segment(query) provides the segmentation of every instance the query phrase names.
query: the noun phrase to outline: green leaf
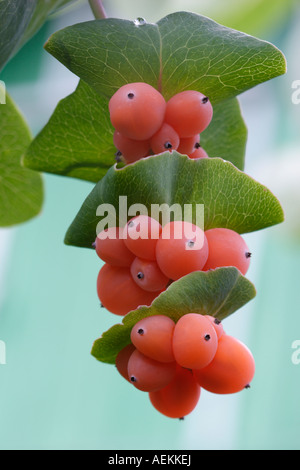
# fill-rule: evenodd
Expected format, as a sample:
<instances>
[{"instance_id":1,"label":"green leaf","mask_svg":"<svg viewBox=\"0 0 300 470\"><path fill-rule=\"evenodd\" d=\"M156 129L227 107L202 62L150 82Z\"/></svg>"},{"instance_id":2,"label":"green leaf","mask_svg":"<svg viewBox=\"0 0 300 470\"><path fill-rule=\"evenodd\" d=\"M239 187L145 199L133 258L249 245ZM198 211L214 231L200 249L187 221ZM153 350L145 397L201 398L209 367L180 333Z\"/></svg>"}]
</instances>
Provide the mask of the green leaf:
<instances>
[{"instance_id":1,"label":"green leaf","mask_svg":"<svg viewBox=\"0 0 300 470\"><path fill-rule=\"evenodd\" d=\"M94 342L91 353L96 359L102 362L114 364L118 352L130 342L130 333L133 326L143 318L154 315L165 315L177 322L179 318L188 313L196 313L213 316L221 321L239 309L255 297L256 291L252 283L248 280L234 267L226 267L207 272L194 272L172 283L169 288L158 296L149 307L142 306L123 317L122 323L113 326Z\"/></svg>"},{"instance_id":2,"label":"green leaf","mask_svg":"<svg viewBox=\"0 0 300 470\"><path fill-rule=\"evenodd\" d=\"M39 214L43 201L43 184L40 175L34 171L21 167L21 158L24 152L31 140L31 135L26 123L10 97L6 94L6 104L0 105L0 226L5 227L21 223L26 221Z\"/></svg>"},{"instance_id":3,"label":"green leaf","mask_svg":"<svg viewBox=\"0 0 300 470\"><path fill-rule=\"evenodd\" d=\"M122 225L121 218L125 214L119 212L123 202L119 196L127 195L127 209L137 203L143 204L151 216L151 205L178 204L183 208L185 204L191 204L195 208L196 204L203 204L205 229L220 227L229 228L239 233L244 233L259 230L282 222L284 217L280 204L273 194L265 187L238 169L231 163L218 158L193 160L176 152L166 153L146 158L120 169L115 166L110 169L105 176L94 188L88 196L68 230L65 239L65 244L90 248L95 239L97 225L105 216L96 216L98 205L107 204L116 209L116 223Z\"/></svg>"},{"instance_id":4,"label":"green leaf","mask_svg":"<svg viewBox=\"0 0 300 470\"><path fill-rule=\"evenodd\" d=\"M28 149L24 158L24 165L35 170L88 180L94 182L98 182L115 162L115 154L116 150L113 143L113 129L109 117L107 98L100 96L89 86L81 80L75 92L61 101L57 106L48 123L36 137Z\"/></svg>"},{"instance_id":5,"label":"green leaf","mask_svg":"<svg viewBox=\"0 0 300 470\"><path fill-rule=\"evenodd\" d=\"M210 124L207 128L201 135L201 144L211 158L218 157L231 162L240 170L244 170L245 155L247 139L247 129L241 113L240 106L237 98L233 98L214 106L213 118Z\"/></svg>"},{"instance_id":6,"label":"green leaf","mask_svg":"<svg viewBox=\"0 0 300 470\"><path fill-rule=\"evenodd\" d=\"M76 91L59 103L49 121L33 141L25 155L24 164L28 167L38 171L52 173L70 177L75 177L97 183L115 162L115 155L116 149L113 143L113 128L110 121L108 106L108 99L100 95L84 82L80 81ZM242 117L237 99L235 98L223 104L215 105L213 119L211 123L201 136L201 142L211 157L221 157L230 161L242 170L244 166L244 159L247 136L247 131Z\"/></svg>"},{"instance_id":7,"label":"green leaf","mask_svg":"<svg viewBox=\"0 0 300 470\"><path fill-rule=\"evenodd\" d=\"M0 71L9 59L21 48L23 44L31 38L43 24L46 20L49 14L58 8L68 3L73 0L47 0L47 2L36 0L2 0L0 3L0 29L1 33L0 38Z\"/></svg>"},{"instance_id":8,"label":"green leaf","mask_svg":"<svg viewBox=\"0 0 300 470\"><path fill-rule=\"evenodd\" d=\"M0 1L0 28L1 32L0 39L0 71L4 66L5 64L17 49L17 47L21 39L24 34L32 16L35 8L35 1L27 0L20 2L14 0Z\"/></svg>"},{"instance_id":9,"label":"green leaf","mask_svg":"<svg viewBox=\"0 0 300 470\"><path fill-rule=\"evenodd\" d=\"M53 34L45 45L46 50L55 57L74 73L89 84L99 93L109 97L123 84L136 81L145 81L160 90L167 99L179 91L191 89L200 91L208 95L213 104L235 96L263 82L285 73L286 63L283 54L272 44L223 26L208 18L190 12L178 12L167 16L155 24L146 24L137 25L132 21L117 19L107 19L80 23L66 28Z\"/></svg>"},{"instance_id":10,"label":"green leaf","mask_svg":"<svg viewBox=\"0 0 300 470\"><path fill-rule=\"evenodd\" d=\"M51 0L43 1L37 0L35 3L35 9L27 28L21 42L20 47L26 42L41 28L43 24L47 21L48 17L59 10L63 9L65 6L75 2L77 0Z\"/></svg>"}]
</instances>

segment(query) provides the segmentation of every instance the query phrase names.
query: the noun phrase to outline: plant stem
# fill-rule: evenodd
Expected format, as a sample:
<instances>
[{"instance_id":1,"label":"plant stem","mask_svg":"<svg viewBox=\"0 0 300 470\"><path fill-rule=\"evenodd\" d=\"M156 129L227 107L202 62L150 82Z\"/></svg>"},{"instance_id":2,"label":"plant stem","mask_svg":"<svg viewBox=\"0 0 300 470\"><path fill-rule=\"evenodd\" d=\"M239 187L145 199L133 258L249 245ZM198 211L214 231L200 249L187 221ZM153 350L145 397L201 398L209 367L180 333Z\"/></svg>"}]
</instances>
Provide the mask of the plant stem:
<instances>
[{"instance_id":1,"label":"plant stem","mask_svg":"<svg viewBox=\"0 0 300 470\"><path fill-rule=\"evenodd\" d=\"M103 19L107 18L107 16L103 5L102 0L89 0L89 3L92 11L96 19Z\"/></svg>"}]
</instances>

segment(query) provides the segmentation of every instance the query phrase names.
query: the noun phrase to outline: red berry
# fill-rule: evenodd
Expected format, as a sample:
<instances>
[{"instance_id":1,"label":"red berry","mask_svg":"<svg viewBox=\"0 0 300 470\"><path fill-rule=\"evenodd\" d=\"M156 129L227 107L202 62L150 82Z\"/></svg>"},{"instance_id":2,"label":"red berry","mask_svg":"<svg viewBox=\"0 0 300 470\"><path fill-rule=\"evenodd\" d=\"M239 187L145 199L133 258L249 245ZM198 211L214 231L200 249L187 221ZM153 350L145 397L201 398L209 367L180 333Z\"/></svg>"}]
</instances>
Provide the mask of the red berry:
<instances>
[{"instance_id":1,"label":"red berry","mask_svg":"<svg viewBox=\"0 0 300 470\"><path fill-rule=\"evenodd\" d=\"M131 219L126 225L123 232L124 243L130 251L138 257L148 260L156 260L156 245L160 235L162 228L159 222L148 216L140 215Z\"/></svg>"},{"instance_id":2,"label":"red berry","mask_svg":"<svg viewBox=\"0 0 300 470\"><path fill-rule=\"evenodd\" d=\"M142 141L134 140L124 136L119 132L115 130L113 138L114 144L118 151L120 151L127 164L128 163L132 163L150 154L150 140Z\"/></svg>"},{"instance_id":3,"label":"red berry","mask_svg":"<svg viewBox=\"0 0 300 470\"><path fill-rule=\"evenodd\" d=\"M212 360L217 351L218 341L216 332L213 326L206 316L194 313L182 315L176 324L173 336L173 352L177 363L183 367L191 369L199 369L208 365Z\"/></svg>"},{"instance_id":4,"label":"red berry","mask_svg":"<svg viewBox=\"0 0 300 470\"><path fill-rule=\"evenodd\" d=\"M111 122L114 128L127 138L144 141L150 139L160 128L163 122L166 108L166 103L163 97L157 90L147 83L137 82L124 85L116 91L109 101L109 109Z\"/></svg>"},{"instance_id":5,"label":"red berry","mask_svg":"<svg viewBox=\"0 0 300 470\"><path fill-rule=\"evenodd\" d=\"M139 287L147 291L152 292L158 291L166 288L169 282L169 278L164 275L159 268L155 261L145 260L136 257L131 265L130 269L132 277Z\"/></svg>"},{"instance_id":6,"label":"red berry","mask_svg":"<svg viewBox=\"0 0 300 470\"><path fill-rule=\"evenodd\" d=\"M177 221L166 224L163 228L161 234L156 246L156 258L158 265L163 273L172 280L176 280L194 271L202 270L208 256L208 246L205 234L201 228L188 222Z\"/></svg>"},{"instance_id":7,"label":"red berry","mask_svg":"<svg viewBox=\"0 0 300 470\"><path fill-rule=\"evenodd\" d=\"M130 382L128 375L128 362L131 355L135 350L136 349L133 344L129 344L121 350L118 354L116 358L116 367L119 373L129 382Z\"/></svg>"},{"instance_id":8,"label":"red berry","mask_svg":"<svg viewBox=\"0 0 300 470\"><path fill-rule=\"evenodd\" d=\"M165 122L172 126L181 138L191 137L204 131L208 126L211 121L213 114L213 109L209 100L206 96L199 92L191 90L186 90L175 95L167 102L165 118Z\"/></svg>"},{"instance_id":9,"label":"red berry","mask_svg":"<svg viewBox=\"0 0 300 470\"><path fill-rule=\"evenodd\" d=\"M215 228L206 231L205 234L208 242L209 252L207 260L203 269L205 271L219 267L232 266L236 267L244 275L247 273L250 263L251 254L245 241L237 232L226 228Z\"/></svg>"},{"instance_id":10,"label":"red berry","mask_svg":"<svg viewBox=\"0 0 300 470\"><path fill-rule=\"evenodd\" d=\"M168 385L174 377L176 372L176 363L174 362L165 363L154 360L144 355L136 349L131 355L128 362L128 373L129 379L137 389L148 392L158 390Z\"/></svg>"},{"instance_id":11,"label":"red berry","mask_svg":"<svg viewBox=\"0 0 300 470\"><path fill-rule=\"evenodd\" d=\"M105 264L101 269L98 275L97 282L97 291L99 299L103 306L110 312L117 315L126 315L129 311L137 309L140 305L145 305L149 306L160 292L148 292L142 289L136 284L132 278L129 268L117 267Z\"/></svg>"},{"instance_id":12,"label":"red berry","mask_svg":"<svg viewBox=\"0 0 300 470\"><path fill-rule=\"evenodd\" d=\"M203 147L200 146L195 149L194 150L192 153L188 154L189 158L192 159L198 160L199 159L205 158L209 158L208 154L207 153L203 148Z\"/></svg>"},{"instance_id":13,"label":"red berry","mask_svg":"<svg viewBox=\"0 0 300 470\"><path fill-rule=\"evenodd\" d=\"M231 336L227 335L223 335L219 341L217 351L213 360L208 366L200 370L194 370L194 375L200 386L210 392L218 394L229 394L238 392L249 386L254 376L255 370L255 362L252 354L248 348L242 342Z\"/></svg>"},{"instance_id":14,"label":"red berry","mask_svg":"<svg viewBox=\"0 0 300 470\"><path fill-rule=\"evenodd\" d=\"M217 334L218 339L224 334L225 334L223 326L221 322L216 318L212 316L208 315L206 315L206 317L212 324Z\"/></svg>"},{"instance_id":15,"label":"red berry","mask_svg":"<svg viewBox=\"0 0 300 470\"><path fill-rule=\"evenodd\" d=\"M173 362L175 361L172 344L174 328L175 328L175 322L169 317L162 315L156 315L154 316L146 317L136 323L131 332L131 340L137 349L146 356L161 362Z\"/></svg>"},{"instance_id":16,"label":"red berry","mask_svg":"<svg viewBox=\"0 0 300 470\"><path fill-rule=\"evenodd\" d=\"M188 155L195 151L196 150L195 146L199 144L200 140L200 136L201 135L197 134L194 136L186 138L182 138L180 139L180 143L177 149L178 152L182 154Z\"/></svg>"},{"instance_id":17,"label":"red berry","mask_svg":"<svg viewBox=\"0 0 300 470\"><path fill-rule=\"evenodd\" d=\"M125 267L130 267L134 259L134 255L129 251L125 244L123 239L119 237L123 232L123 228L117 227L109 227L98 234L95 242L95 246L96 252L100 259L109 264L114 266Z\"/></svg>"},{"instance_id":18,"label":"red berry","mask_svg":"<svg viewBox=\"0 0 300 470\"><path fill-rule=\"evenodd\" d=\"M170 418L182 418L191 413L197 405L200 397L201 389L194 377L191 371L177 366L176 374L173 380L165 387L161 390L149 393L149 399L156 410L162 414Z\"/></svg>"},{"instance_id":19,"label":"red berry","mask_svg":"<svg viewBox=\"0 0 300 470\"><path fill-rule=\"evenodd\" d=\"M178 148L180 142L179 137L175 130L169 125L164 122L162 126L159 130L151 139L150 143L153 153L156 154L162 153L166 151L170 151L175 150Z\"/></svg>"}]
</instances>

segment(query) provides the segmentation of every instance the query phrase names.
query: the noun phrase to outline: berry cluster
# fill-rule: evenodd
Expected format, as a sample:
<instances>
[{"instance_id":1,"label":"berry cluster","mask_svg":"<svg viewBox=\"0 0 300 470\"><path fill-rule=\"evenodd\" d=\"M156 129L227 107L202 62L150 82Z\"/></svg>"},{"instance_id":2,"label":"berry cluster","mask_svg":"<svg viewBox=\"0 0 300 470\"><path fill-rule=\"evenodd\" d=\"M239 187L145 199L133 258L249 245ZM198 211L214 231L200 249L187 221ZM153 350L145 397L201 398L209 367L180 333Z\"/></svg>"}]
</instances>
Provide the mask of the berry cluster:
<instances>
[{"instance_id":1,"label":"berry cluster","mask_svg":"<svg viewBox=\"0 0 300 470\"><path fill-rule=\"evenodd\" d=\"M131 330L131 343L120 351L116 359L116 366L119 373L138 390L148 392L150 401L157 411L170 418L182 418L193 411L200 398L201 388L216 394L233 394L249 387L255 373L255 363L252 354L244 344L232 336L226 334L220 321L211 316L193 313L183 315L176 323L171 318L161 315L150 316L139 321Z\"/></svg>"},{"instance_id":2,"label":"berry cluster","mask_svg":"<svg viewBox=\"0 0 300 470\"><path fill-rule=\"evenodd\" d=\"M131 331L131 343L122 349L116 357L116 367L120 374L137 389L148 393L150 401L159 412L171 418L182 418L194 410L199 400L202 388L217 394L237 393L249 385L254 375L255 366L253 356L245 345L233 337L226 334L221 323L212 316L189 312L175 322L170 317L162 315L149 316L137 322ZM142 305L150 306L156 297L173 282L195 271L206 271L227 266L235 266L244 276L249 268L251 254L243 238L235 231L225 228L215 228L204 231L193 223L176 220L162 225L154 218L144 215L139 215L129 220L125 227L109 227L98 234L95 243L96 253L104 263L97 277L97 291L101 304L111 313L123 316ZM111 98L109 104L110 119L114 129L113 141L118 151L116 155L128 164L148 156L175 150L193 159L209 157L200 145L200 135L211 122L213 110L208 98L201 93L191 90L180 92L166 101L160 92L148 84L138 82L122 86Z\"/></svg>"},{"instance_id":3,"label":"berry cluster","mask_svg":"<svg viewBox=\"0 0 300 470\"><path fill-rule=\"evenodd\" d=\"M250 263L250 253L244 239L237 233L227 228L216 228L205 231L190 222L178 221L170 222L163 226L153 218L142 214L131 219L124 228L114 227L103 230L97 237L95 243L96 253L105 263L100 270L97 281L97 291L101 304L110 312L119 315L124 315L142 305L150 306L154 299L173 282L194 271L206 271L220 267L234 266L245 276Z\"/></svg>"},{"instance_id":4,"label":"berry cluster","mask_svg":"<svg viewBox=\"0 0 300 470\"><path fill-rule=\"evenodd\" d=\"M188 155L191 159L208 158L207 154L200 144L200 135L210 123L213 115L213 109L208 97L197 91L189 90L178 93L166 101L160 92L147 83L138 82L124 85L110 98L109 105L110 120L115 130L113 137L114 144L117 149L117 157L121 158L127 163L132 163L147 156L168 151L176 150L180 153Z\"/></svg>"}]
</instances>

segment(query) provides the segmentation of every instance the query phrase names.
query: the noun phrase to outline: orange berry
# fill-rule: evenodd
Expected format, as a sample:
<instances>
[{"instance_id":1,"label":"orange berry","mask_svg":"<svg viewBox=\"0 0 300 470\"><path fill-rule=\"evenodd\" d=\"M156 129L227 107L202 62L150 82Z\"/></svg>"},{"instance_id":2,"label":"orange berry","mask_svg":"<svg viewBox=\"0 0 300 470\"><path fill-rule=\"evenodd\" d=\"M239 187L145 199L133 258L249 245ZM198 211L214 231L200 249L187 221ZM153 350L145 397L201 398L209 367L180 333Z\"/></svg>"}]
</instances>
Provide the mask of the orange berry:
<instances>
[{"instance_id":1,"label":"orange berry","mask_svg":"<svg viewBox=\"0 0 300 470\"><path fill-rule=\"evenodd\" d=\"M124 243L130 251L138 257L147 260L156 260L156 245L160 235L162 228L160 223L151 217L144 215L140 215L131 219L126 225L123 232Z\"/></svg>"},{"instance_id":2,"label":"orange berry","mask_svg":"<svg viewBox=\"0 0 300 470\"><path fill-rule=\"evenodd\" d=\"M154 360L146 356L136 349L131 355L128 362L128 373L129 379L137 389L147 392L158 390L166 386L174 378L176 371L176 363L174 362L165 363Z\"/></svg>"},{"instance_id":3,"label":"orange berry","mask_svg":"<svg viewBox=\"0 0 300 470\"><path fill-rule=\"evenodd\" d=\"M147 317L137 322L131 331L131 341L139 351L148 357L161 362L173 362L175 361L172 344L174 328L175 328L175 322L169 317L162 315L156 315Z\"/></svg>"},{"instance_id":4,"label":"orange berry","mask_svg":"<svg viewBox=\"0 0 300 470\"><path fill-rule=\"evenodd\" d=\"M221 321L214 317L209 315L206 315L206 317L212 324L217 334L218 339L224 334L225 334Z\"/></svg>"},{"instance_id":5,"label":"orange berry","mask_svg":"<svg viewBox=\"0 0 300 470\"><path fill-rule=\"evenodd\" d=\"M177 152L187 155L191 154L196 149L195 146L199 144L200 140L200 136L199 134L195 134L197 135L191 137L183 138L180 139L180 143L177 149Z\"/></svg>"},{"instance_id":6,"label":"orange berry","mask_svg":"<svg viewBox=\"0 0 300 470\"><path fill-rule=\"evenodd\" d=\"M167 103L165 117L165 122L172 126L181 138L191 137L204 131L208 126L211 121L213 114L213 109L208 97L199 92L191 90L187 90L174 95Z\"/></svg>"},{"instance_id":7,"label":"orange berry","mask_svg":"<svg viewBox=\"0 0 300 470\"><path fill-rule=\"evenodd\" d=\"M128 375L128 362L131 355L135 350L136 349L133 344L129 344L121 350L118 354L116 358L116 367L119 373L129 382L130 382Z\"/></svg>"},{"instance_id":8,"label":"orange berry","mask_svg":"<svg viewBox=\"0 0 300 470\"><path fill-rule=\"evenodd\" d=\"M98 234L95 243L95 248L96 252L100 259L106 263L110 264L114 266L125 267L130 267L134 259L134 255L129 251L125 244L123 239L119 235L123 233L123 228L117 227L109 227Z\"/></svg>"},{"instance_id":9,"label":"orange berry","mask_svg":"<svg viewBox=\"0 0 300 470\"><path fill-rule=\"evenodd\" d=\"M219 341L217 351L213 360L208 366L200 370L194 370L194 375L200 386L210 392L218 394L230 394L238 392L249 386L254 376L255 370L255 362L252 354L248 348L242 342L231 336L223 334Z\"/></svg>"},{"instance_id":10,"label":"orange berry","mask_svg":"<svg viewBox=\"0 0 300 470\"><path fill-rule=\"evenodd\" d=\"M194 313L182 315L176 324L173 336L173 352L177 363L183 367L190 369L199 369L208 365L212 360L217 351L218 343L217 334L213 326L206 316Z\"/></svg>"},{"instance_id":11,"label":"orange berry","mask_svg":"<svg viewBox=\"0 0 300 470\"><path fill-rule=\"evenodd\" d=\"M113 140L114 144L117 149L122 155L126 162L127 163L132 163L150 154L150 141L148 140L144 141L140 140L134 140L124 136L120 132L116 131L114 133Z\"/></svg>"},{"instance_id":12,"label":"orange berry","mask_svg":"<svg viewBox=\"0 0 300 470\"><path fill-rule=\"evenodd\" d=\"M152 392L149 393L149 398L151 403L156 410L162 414L170 418L183 418L194 410L199 401L201 389L194 377L192 372L186 369L177 366L176 374L173 380L165 387L158 391Z\"/></svg>"},{"instance_id":13,"label":"orange berry","mask_svg":"<svg viewBox=\"0 0 300 470\"><path fill-rule=\"evenodd\" d=\"M192 159L198 160L199 159L205 158L209 158L208 154L207 153L203 148L204 147L199 146L197 147L196 147L192 153L188 154L189 158Z\"/></svg>"},{"instance_id":14,"label":"orange berry","mask_svg":"<svg viewBox=\"0 0 300 470\"><path fill-rule=\"evenodd\" d=\"M166 108L166 102L162 95L153 87L147 83L139 82L124 85L116 91L109 101L109 110L111 122L114 128L123 135L131 139L144 141L150 139L160 128L163 122Z\"/></svg>"},{"instance_id":15,"label":"orange berry","mask_svg":"<svg viewBox=\"0 0 300 470\"><path fill-rule=\"evenodd\" d=\"M194 271L202 270L208 256L208 246L205 234L201 228L188 222L177 221L166 224L163 228L161 234L156 246L156 258L158 266L164 274L172 280L176 280Z\"/></svg>"},{"instance_id":16,"label":"orange berry","mask_svg":"<svg viewBox=\"0 0 300 470\"><path fill-rule=\"evenodd\" d=\"M101 269L98 275L97 282L97 291L99 299L103 306L110 312L117 315L126 315L129 311L137 309L140 305L145 305L149 306L160 292L148 292L142 289L136 284L132 278L129 268L112 266L106 263Z\"/></svg>"},{"instance_id":17,"label":"orange berry","mask_svg":"<svg viewBox=\"0 0 300 470\"><path fill-rule=\"evenodd\" d=\"M210 269L214 269L220 267L233 266L240 270L243 275L247 273L250 263L251 254L246 243L240 234L234 231L226 228L215 228L206 231L205 234L207 239L209 251L208 257L203 270L206 271Z\"/></svg>"},{"instance_id":18,"label":"orange berry","mask_svg":"<svg viewBox=\"0 0 300 470\"><path fill-rule=\"evenodd\" d=\"M136 257L132 263L130 268L131 274L134 280L138 286L147 291L153 292L165 289L169 282L169 278L164 275L159 268L155 261L148 260L144 260Z\"/></svg>"},{"instance_id":19,"label":"orange berry","mask_svg":"<svg viewBox=\"0 0 300 470\"><path fill-rule=\"evenodd\" d=\"M151 139L150 143L153 153L156 154L162 153L166 151L170 151L175 150L178 148L180 142L179 137L175 130L171 126L164 122L162 126L158 131Z\"/></svg>"}]
</instances>

